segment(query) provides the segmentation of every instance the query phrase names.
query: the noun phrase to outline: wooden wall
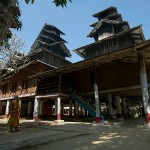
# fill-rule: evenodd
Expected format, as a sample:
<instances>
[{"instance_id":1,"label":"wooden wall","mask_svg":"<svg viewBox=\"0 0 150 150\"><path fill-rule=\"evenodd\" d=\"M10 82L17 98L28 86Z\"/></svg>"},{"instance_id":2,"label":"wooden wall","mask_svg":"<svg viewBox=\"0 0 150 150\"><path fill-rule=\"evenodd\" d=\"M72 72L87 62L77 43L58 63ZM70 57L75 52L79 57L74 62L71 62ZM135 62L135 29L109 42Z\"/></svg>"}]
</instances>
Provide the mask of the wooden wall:
<instances>
[{"instance_id":1,"label":"wooden wall","mask_svg":"<svg viewBox=\"0 0 150 150\"><path fill-rule=\"evenodd\" d=\"M31 78L29 77L35 74L37 74L41 72L44 72L50 69L50 67L46 65L39 63L35 63L37 64L32 64L29 66L22 69L17 72L12 76L5 80L3 79L5 83L0 86L0 98L5 98L9 97L14 96L14 94L20 95L29 94L29 95L35 93L37 88L37 77L31 77ZM3 86L7 86L7 88L6 93L3 93ZM14 91L12 87L15 82L16 82L16 90ZM24 86L23 82L25 82L26 86Z\"/></svg>"},{"instance_id":2,"label":"wooden wall","mask_svg":"<svg viewBox=\"0 0 150 150\"><path fill-rule=\"evenodd\" d=\"M91 58L93 57L102 55L117 51L119 51L121 49L127 48L133 45L134 44L133 42L133 38L132 40L131 35L127 34L125 35L121 35L117 37L112 38L105 40L101 40L103 41L99 44L96 44L92 46L92 50L90 47L86 49L86 59Z\"/></svg>"},{"instance_id":3,"label":"wooden wall","mask_svg":"<svg viewBox=\"0 0 150 150\"><path fill-rule=\"evenodd\" d=\"M97 80L100 92L102 90L104 90L113 89L127 87L131 86L140 85L140 73L138 64L118 62L119 63L112 64L105 66L101 67L97 67ZM74 89L81 93L88 92L93 92L93 72L92 68L88 70L84 70L72 74L73 81L73 85ZM150 71L149 66L147 66L147 70L148 82L150 82Z\"/></svg>"},{"instance_id":4,"label":"wooden wall","mask_svg":"<svg viewBox=\"0 0 150 150\"><path fill-rule=\"evenodd\" d=\"M52 66L60 68L58 67L60 67L70 64L70 62L66 60L65 59L60 57L56 55L53 55L52 53L45 51L41 51L43 52L37 53L37 55L35 55L31 56L31 60L33 60L37 59L46 63Z\"/></svg>"}]
</instances>

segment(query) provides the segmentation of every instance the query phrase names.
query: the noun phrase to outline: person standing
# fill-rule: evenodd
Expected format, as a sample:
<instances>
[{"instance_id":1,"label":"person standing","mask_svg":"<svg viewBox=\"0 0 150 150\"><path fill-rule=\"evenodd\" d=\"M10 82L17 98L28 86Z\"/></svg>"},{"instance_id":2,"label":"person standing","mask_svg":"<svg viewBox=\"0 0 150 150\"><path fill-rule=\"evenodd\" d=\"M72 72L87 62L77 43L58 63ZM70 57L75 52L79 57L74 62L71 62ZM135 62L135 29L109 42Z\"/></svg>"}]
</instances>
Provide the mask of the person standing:
<instances>
[{"instance_id":1,"label":"person standing","mask_svg":"<svg viewBox=\"0 0 150 150\"><path fill-rule=\"evenodd\" d=\"M15 95L14 98L15 99L11 102L9 112L9 118L8 123L10 127L10 132L13 132L13 127L15 130L16 131L20 131L18 128L19 124L20 110L20 108L19 99L17 95Z\"/></svg>"}]
</instances>

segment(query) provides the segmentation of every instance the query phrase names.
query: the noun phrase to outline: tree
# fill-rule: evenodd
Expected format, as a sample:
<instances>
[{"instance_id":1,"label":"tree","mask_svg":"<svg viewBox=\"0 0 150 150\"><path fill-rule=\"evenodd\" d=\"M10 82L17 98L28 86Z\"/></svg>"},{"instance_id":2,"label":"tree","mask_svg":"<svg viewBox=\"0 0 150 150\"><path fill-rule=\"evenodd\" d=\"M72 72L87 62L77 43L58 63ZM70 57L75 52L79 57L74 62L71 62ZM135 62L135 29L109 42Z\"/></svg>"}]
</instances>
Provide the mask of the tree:
<instances>
[{"instance_id":1,"label":"tree","mask_svg":"<svg viewBox=\"0 0 150 150\"><path fill-rule=\"evenodd\" d=\"M19 18L21 15L18 2L17 0L0 0L0 43L1 45L6 42L8 42L8 39L11 38L12 34L10 28L13 28L19 30L17 29L21 29L22 25L21 20L20 22Z\"/></svg>"},{"instance_id":2,"label":"tree","mask_svg":"<svg viewBox=\"0 0 150 150\"><path fill-rule=\"evenodd\" d=\"M11 32L10 28L15 28L13 29L21 30L22 26L22 23L19 18L20 18L21 14L21 11L19 7L19 3L18 0L0 0L0 45L2 45L4 43L8 43L8 41L11 37L12 36L12 32ZM66 7L67 3L68 0L56 0L52 1L56 6ZM27 4L31 2L33 4L35 0L25 0L25 1ZM70 2L73 0L69 0Z\"/></svg>"},{"instance_id":3,"label":"tree","mask_svg":"<svg viewBox=\"0 0 150 150\"><path fill-rule=\"evenodd\" d=\"M57 6L66 7L67 3L68 0L55 0L52 2ZM35 0L25 0L26 4L27 3L31 2L33 4ZM70 0L68 1L72 2L72 0Z\"/></svg>"},{"instance_id":4,"label":"tree","mask_svg":"<svg viewBox=\"0 0 150 150\"><path fill-rule=\"evenodd\" d=\"M3 43L0 47L0 60L6 63L6 68L10 68L15 69L17 68L18 62L21 62L22 64L23 60L25 64L25 60L26 62L28 58L26 57L25 56L25 55L23 51L23 47L25 46L25 42L23 42L21 38L17 37L16 34L12 34L12 37L9 39L7 43Z\"/></svg>"}]
</instances>

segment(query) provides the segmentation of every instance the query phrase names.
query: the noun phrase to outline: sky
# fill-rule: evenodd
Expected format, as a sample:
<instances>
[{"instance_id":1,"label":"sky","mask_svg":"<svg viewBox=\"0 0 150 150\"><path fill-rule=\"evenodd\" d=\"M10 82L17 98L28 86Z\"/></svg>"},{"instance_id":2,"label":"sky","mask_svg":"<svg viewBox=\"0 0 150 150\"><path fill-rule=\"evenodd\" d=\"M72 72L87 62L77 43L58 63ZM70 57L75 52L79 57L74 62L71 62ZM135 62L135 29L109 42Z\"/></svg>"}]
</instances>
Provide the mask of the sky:
<instances>
[{"instance_id":1,"label":"sky","mask_svg":"<svg viewBox=\"0 0 150 150\"><path fill-rule=\"evenodd\" d=\"M54 3L51 2L54 0L35 0L35 4L26 4L23 0L19 0L21 12L21 19L23 26L21 31L15 31L18 37L22 38L26 46L23 48L25 53L28 53L33 43L43 27L45 23L47 23L55 26L67 35L60 36L67 41L66 46L70 51L73 57L67 59L72 62L82 61L82 58L76 54L73 50L80 47L94 42L94 39L87 37L88 33L92 30L91 24L97 22L97 18L92 17L92 15L105 9L111 6L115 6L120 14L122 14L123 21L128 21L131 28L142 24L142 28L146 39L150 39L150 0L72 0L72 3L68 2L66 9L61 7L56 7Z\"/></svg>"}]
</instances>

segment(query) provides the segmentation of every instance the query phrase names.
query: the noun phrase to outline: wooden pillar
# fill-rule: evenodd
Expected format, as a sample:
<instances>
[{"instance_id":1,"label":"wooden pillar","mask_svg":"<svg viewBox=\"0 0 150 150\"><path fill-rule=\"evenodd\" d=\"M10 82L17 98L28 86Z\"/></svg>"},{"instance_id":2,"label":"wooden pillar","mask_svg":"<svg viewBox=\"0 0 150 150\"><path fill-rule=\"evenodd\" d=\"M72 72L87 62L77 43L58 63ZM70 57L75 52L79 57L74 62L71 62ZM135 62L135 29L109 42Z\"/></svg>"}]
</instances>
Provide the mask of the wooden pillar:
<instances>
[{"instance_id":1,"label":"wooden pillar","mask_svg":"<svg viewBox=\"0 0 150 150\"><path fill-rule=\"evenodd\" d=\"M39 99L35 96L34 102L34 106L33 117L35 120L38 119L39 115Z\"/></svg>"},{"instance_id":2,"label":"wooden pillar","mask_svg":"<svg viewBox=\"0 0 150 150\"><path fill-rule=\"evenodd\" d=\"M28 102L28 113L27 111L28 116L30 116L32 112L32 102L30 102L32 101Z\"/></svg>"},{"instance_id":3,"label":"wooden pillar","mask_svg":"<svg viewBox=\"0 0 150 150\"><path fill-rule=\"evenodd\" d=\"M69 100L69 115L72 116L72 100Z\"/></svg>"},{"instance_id":4,"label":"wooden pillar","mask_svg":"<svg viewBox=\"0 0 150 150\"><path fill-rule=\"evenodd\" d=\"M55 108L54 115L57 116L57 100L55 100Z\"/></svg>"},{"instance_id":5,"label":"wooden pillar","mask_svg":"<svg viewBox=\"0 0 150 150\"><path fill-rule=\"evenodd\" d=\"M144 58L142 53L138 53L138 59L140 67L140 79L141 85L142 97L144 106L144 110L146 118L144 119L146 119L146 123L149 124L150 124L150 103L147 101L149 101L149 97L148 88L147 79L146 68Z\"/></svg>"},{"instance_id":6,"label":"wooden pillar","mask_svg":"<svg viewBox=\"0 0 150 150\"><path fill-rule=\"evenodd\" d=\"M61 73L59 73L58 76L58 92L61 93Z\"/></svg>"},{"instance_id":7,"label":"wooden pillar","mask_svg":"<svg viewBox=\"0 0 150 150\"><path fill-rule=\"evenodd\" d=\"M121 106L120 97L119 96L115 96L116 102L116 113L118 118L121 118L122 117Z\"/></svg>"},{"instance_id":8,"label":"wooden pillar","mask_svg":"<svg viewBox=\"0 0 150 150\"><path fill-rule=\"evenodd\" d=\"M127 115L126 100L125 98L124 98L122 99L123 103L123 113L125 119Z\"/></svg>"},{"instance_id":9,"label":"wooden pillar","mask_svg":"<svg viewBox=\"0 0 150 150\"><path fill-rule=\"evenodd\" d=\"M61 98L59 97L57 97L57 120L61 120Z\"/></svg>"},{"instance_id":10,"label":"wooden pillar","mask_svg":"<svg viewBox=\"0 0 150 150\"><path fill-rule=\"evenodd\" d=\"M100 109L99 98L98 89L97 76L96 68L94 65L94 88L95 98L96 112L96 123L100 123Z\"/></svg>"},{"instance_id":11,"label":"wooden pillar","mask_svg":"<svg viewBox=\"0 0 150 150\"><path fill-rule=\"evenodd\" d=\"M75 102L75 115L77 119L79 116L79 106L77 102Z\"/></svg>"},{"instance_id":12,"label":"wooden pillar","mask_svg":"<svg viewBox=\"0 0 150 150\"><path fill-rule=\"evenodd\" d=\"M74 101L73 105L74 103L74 118L76 115L76 105Z\"/></svg>"},{"instance_id":13,"label":"wooden pillar","mask_svg":"<svg viewBox=\"0 0 150 150\"><path fill-rule=\"evenodd\" d=\"M64 120L61 120L61 97L59 95L57 98L57 120L53 121L56 123L64 123Z\"/></svg>"},{"instance_id":14,"label":"wooden pillar","mask_svg":"<svg viewBox=\"0 0 150 150\"><path fill-rule=\"evenodd\" d=\"M22 113L21 115L22 110L21 112L22 106L22 100L20 98L19 100L20 112L19 116L20 115L21 117Z\"/></svg>"},{"instance_id":15,"label":"wooden pillar","mask_svg":"<svg viewBox=\"0 0 150 150\"><path fill-rule=\"evenodd\" d=\"M6 106L5 117L8 117L9 111L10 100L7 100Z\"/></svg>"},{"instance_id":16,"label":"wooden pillar","mask_svg":"<svg viewBox=\"0 0 150 150\"><path fill-rule=\"evenodd\" d=\"M39 107L39 115L42 116L43 112L43 105L44 101L40 100L39 103L40 104Z\"/></svg>"},{"instance_id":17,"label":"wooden pillar","mask_svg":"<svg viewBox=\"0 0 150 150\"><path fill-rule=\"evenodd\" d=\"M85 116L85 111L82 107L83 116Z\"/></svg>"},{"instance_id":18,"label":"wooden pillar","mask_svg":"<svg viewBox=\"0 0 150 150\"><path fill-rule=\"evenodd\" d=\"M2 115L2 101L0 101L0 115Z\"/></svg>"},{"instance_id":19,"label":"wooden pillar","mask_svg":"<svg viewBox=\"0 0 150 150\"><path fill-rule=\"evenodd\" d=\"M80 105L80 116L83 117L83 109Z\"/></svg>"},{"instance_id":20,"label":"wooden pillar","mask_svg":"<svg viewBox=\"0 0 150 150\"><path fill-rule=\"evenodd\" d=\"M85 111L85 115L87 118L88 114L88 111L87 110L83 110Z\"/></svg>"},{"instance_id":21,"label":"wooden pillar","mask_svg":"<svg viewBox=\"0 0 150 150\"><path fill-rule=\"evenodd\" d=\"M63 117L64 113L64 104L65 103L61 102L61 114Z\"/></svg>"},{"instance_id":22,"label":"wooden pillar","mask_svg":"<svg viewBox=\"0 0 150 150\"><path fill-rule=\"evenodd\" d=\"M113 116L112 113L112 94L108 93L110 94L107 94L107 98L108 106L107 105L108 109L108 114L111 118Z\"/></svg>"},{"instance_id":23,"label":"wooden pillar","mask_svg":"<svg viewBox=\"0 0 150 150\"><path fill-rule=\"evenodd\" d=\"M78 108L79 118L81 115L81 106L78 106Z\"/></svg>"}]
</instances>

